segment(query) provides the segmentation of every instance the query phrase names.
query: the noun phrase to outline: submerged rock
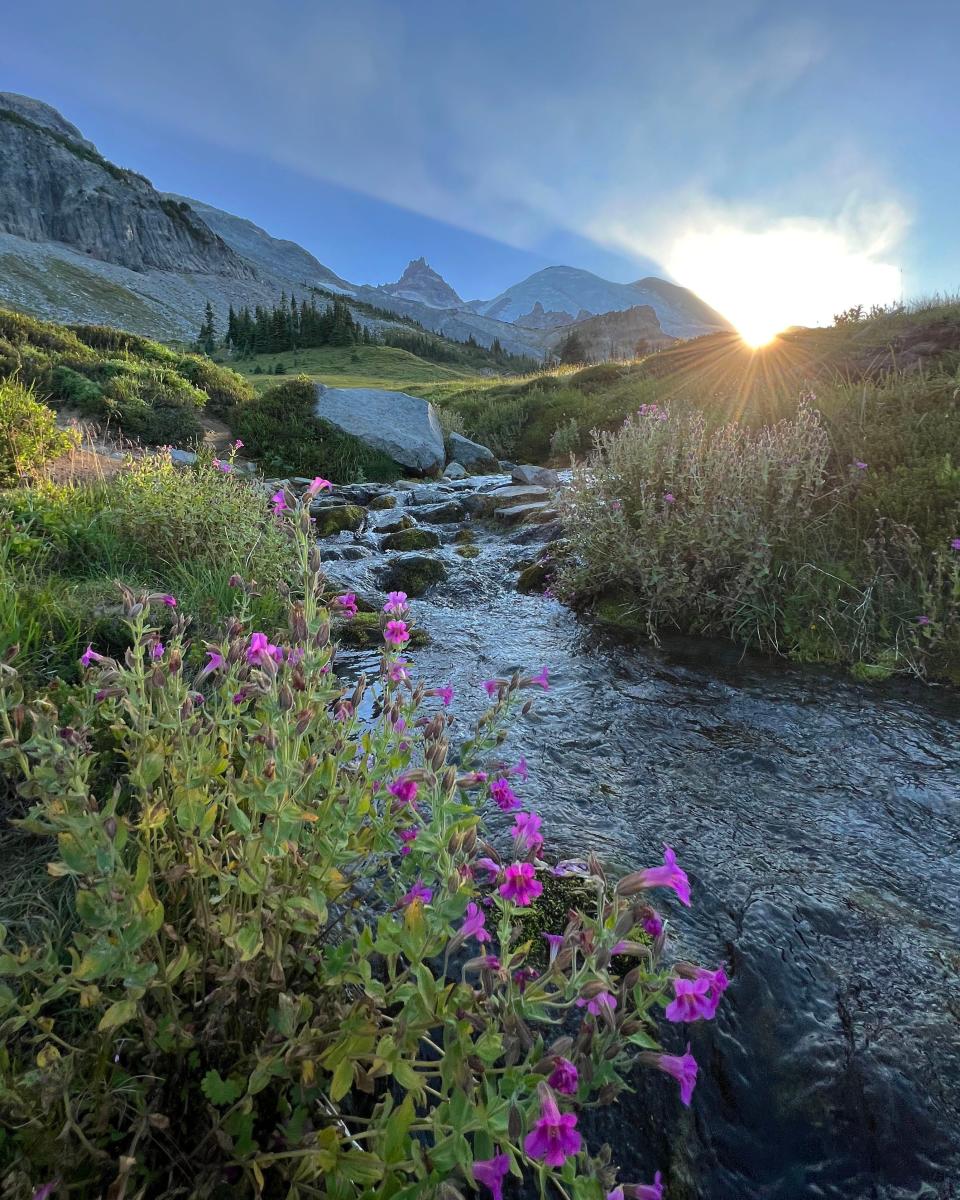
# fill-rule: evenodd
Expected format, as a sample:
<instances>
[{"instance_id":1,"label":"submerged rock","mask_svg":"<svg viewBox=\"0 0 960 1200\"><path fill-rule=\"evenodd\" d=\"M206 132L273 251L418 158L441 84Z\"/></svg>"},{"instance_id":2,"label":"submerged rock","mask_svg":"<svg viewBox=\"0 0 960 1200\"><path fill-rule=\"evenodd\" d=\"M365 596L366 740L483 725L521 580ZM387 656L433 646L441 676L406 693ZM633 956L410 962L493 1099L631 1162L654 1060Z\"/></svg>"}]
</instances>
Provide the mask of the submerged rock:
<instances>
[{"instance_id":1,"label":"submerged rock","mask_svg":"<svg viewBox=\"0 0 960 1200\"><path fill-rule=\"evenodd\" d=\"M381 544L382 550L413 551L437 548L442 540L435 531L412 527L397 531L384 537Z\"/></svg>"},{"instance_id":2,"label":"submerged rock","mask_svg":"<svg viewBox=\"0 0 960 1200\"><path fill-rule=\"evenodd\" d=\"M368 388L330 388L321 384L316 387L315 415L361 441L366 445L387 455L402 466L423 473L441 470L446 460L443 435L436 412L428 401L402 392Z\"/></svg>"},{"instance_id":3,"label":"submerged rock","mask_svg":"<svg viewBox=\"0 0 960 1200\"><path fill-rule=\"evenodd\" d=\"M496 518L509 524L530 523L543 523L556 517L556 512L546 504L535 502L531 503L519 504L495 509Z\"/></svg>"},{"instance_id":4,"label":"submerged rock","mask_svg":"<svg viewBox=\"0 0 960 1200\"><path fill-rule=\"evenodd\" d=\"M378 574L381 585L385 590L403 590L410 596L420 596L433 585L447 579L447 570L442 562L431 556L418 553L405 553L394 558L384 565Z\"/></svg>"}]
</instances>

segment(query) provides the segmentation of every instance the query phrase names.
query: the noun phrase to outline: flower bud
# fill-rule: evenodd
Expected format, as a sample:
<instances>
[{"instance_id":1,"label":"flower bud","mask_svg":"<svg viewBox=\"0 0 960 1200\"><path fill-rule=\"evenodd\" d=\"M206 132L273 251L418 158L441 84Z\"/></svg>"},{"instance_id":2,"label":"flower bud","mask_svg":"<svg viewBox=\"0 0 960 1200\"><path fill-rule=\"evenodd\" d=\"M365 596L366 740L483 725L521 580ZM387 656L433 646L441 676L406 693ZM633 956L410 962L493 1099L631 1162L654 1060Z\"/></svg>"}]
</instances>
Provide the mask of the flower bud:
<instances>
[{"instance_id":1,"label":"flower bud","mask_svg":"<svg viewBox=\"0 0 960 1200\"><path fill-rule=\"evenodd\" d=\"M182 656L178 648L174 647L169 653L167 662L170 673L173 674L179 671L182 665Z\"/></svg>"},{"instance_id":2,"label":"flower bud","mask_svg":"<svg viewBox=\"0 0 960 1200\"><path fill-rule=\"evenodd\" d=\"M319 761L319 756L315 754L311 754L303 763L303 773L306 777L314 772L317 768Z\"/></svg>"},{"instance_id":3,"label":"flower bud","mask_svg":"<svg viewBox=\"0 0 960 1200\"><path fill-rule=\"evenodd\" d=\"M281 686L278 693L278 704L281 711L288 712L293 708L294 702L294 698L293 693L288 683L284 682Z\"/></svg>"},{"instance_id":4,"label":"flower bud","mask_svg":"<svg viewBox=\"0 0 960 1200\"><path fill-rule=\"evenodd\" d=\"M608 991L610 986L602 980L593 980L582 987L580 992L581 998L588 1000Z\"/></svg>"},{"instance_id":5,"label":"flower bud","mask_svg":"<svg viewBox=\"0 0 960 1200\"><path fill-rule=\"evenodd\" d=\"M518 1107L514 1104L510 1108L508 1116L508 1134L511 1141L518 1142L522 1135L523 1131L523 1123L522 1116Z\"/></svg>"},{"instance_id":6,"label":"flower bud","mask_svg":"<svg viewBox=\"0 0 960 1200\"><path fill-rule=\"evenodd\" d=\"M113 841L117 832L117 821L111 816L106 819L104 823L104 829L109 839Z\"/></svg>"},{"instance_id":7,"label":"flower bud","mask_svg":"<svg viewBox=\"0 0 960 1200\"><path fill-rule=\"evenodd\" d=\"M571 1052L573 1048L573 1039L568 1036L563 1036L555 1040L550 1046L548 1051L551 1056L569 1058Z\"/></svg>"},{"instance_id":8,"label":"flower bud","mask_svg":"<svg viewBox=\"0 0 960 1200\"><path fill-rule=\"evenodd\" d=\"M272 780L276 777L276 761L271 757L263 768L263 779Z\"/></svg>"},{"instance_id":9,"label":"flower bud","mask_svg":"<svg viewBox=\"0 0 960 1200\"><path fill-rule=\"evenodd\" d=\"M313 709L309 708L304 708L298 715L295 727L296 732L298 736L302 736L306 731L312 721L314 714ZM315 758L317 756L310 756Z\"/></svg>"},{"instance_id":10,"label":"flower bud","mask_svg":"<svg viewBox=\"0 0 960 1200\"><path fill-rule=\"evenodd\" d=\"M150 677L151 686L156 689L163 688L165 681L165 676L164 672L160 666L155 666L151 672Z\"/></svg>"},{"instance_id":11,"label":"flower bud","mask_svg":"<svg viewBox=\"0 0 960 1200\"><path fill-rule=\"evenodd\" d=\"M533 701L529 699L524 703L521 709L521 716L527 716L533 708Z\"/></svg>"}]
</instances>

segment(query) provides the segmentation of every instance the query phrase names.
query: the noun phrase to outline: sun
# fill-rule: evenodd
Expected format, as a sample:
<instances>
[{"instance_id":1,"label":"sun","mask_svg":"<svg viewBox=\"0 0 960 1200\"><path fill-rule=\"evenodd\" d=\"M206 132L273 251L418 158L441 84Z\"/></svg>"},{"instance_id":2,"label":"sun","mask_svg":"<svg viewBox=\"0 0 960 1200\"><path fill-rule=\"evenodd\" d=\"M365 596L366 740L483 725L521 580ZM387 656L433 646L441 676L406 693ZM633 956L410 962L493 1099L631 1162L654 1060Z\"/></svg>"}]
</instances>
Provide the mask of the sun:
<instances>
[{"instance_id":1,"label":"sun","mask_svg":"<svg viewBox=\"0 0 960 1200\"><path fill-rule=\"evenodd\" d=\"M875 260L870 251L853 244L842 233L814 222L785 221L765 230L755 231L725 223L679 235L666 262L673 276L728 318L748 345L758 349L790 326L828 324L835 313L855 304L886 304L900 295L900 275L897 266Z\"/></svg>"}]
</instances>

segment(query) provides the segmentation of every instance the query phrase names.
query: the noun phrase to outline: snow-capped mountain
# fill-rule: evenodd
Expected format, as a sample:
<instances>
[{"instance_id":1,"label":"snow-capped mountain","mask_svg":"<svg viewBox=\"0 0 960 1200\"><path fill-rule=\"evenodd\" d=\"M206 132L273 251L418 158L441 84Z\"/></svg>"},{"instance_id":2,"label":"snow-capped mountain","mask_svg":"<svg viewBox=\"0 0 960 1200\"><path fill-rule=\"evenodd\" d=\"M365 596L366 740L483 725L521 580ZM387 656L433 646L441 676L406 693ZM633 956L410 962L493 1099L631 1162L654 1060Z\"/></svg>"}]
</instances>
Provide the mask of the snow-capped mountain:
<instances>
[{"instance_id":1,"label":"snow-capped mountain","mask_svg":"<svg viewBox=\"0 0 960 1200\"><path fill-rule=\"evenodd\" d=\"M413 300L433 308L459 308L463 306L463 302L454 289L434 270L428 265L424 256L409 263L399 280L394 283L380 285L377 290L387 295L400 299Z\"/></svg>"},{"instance_id":2,"label":"snow-capped mountain","mask_svg":"<svg viewBox=\"0 0 960 1200\"><path fill-rule=\"evenodd\" d=\"M676 337L688 337L731 328L726 320L689 290L654 277L649 277L630 284L621 284L606 280L588 271L568 266L548 267L511 287L490 301L471 301L467 306L473 311L504 322L523 324L539 303L545 313L567 314L569 322L589 316L647 305L655 311L664 331Z\"/></svg>"}]
</instances>

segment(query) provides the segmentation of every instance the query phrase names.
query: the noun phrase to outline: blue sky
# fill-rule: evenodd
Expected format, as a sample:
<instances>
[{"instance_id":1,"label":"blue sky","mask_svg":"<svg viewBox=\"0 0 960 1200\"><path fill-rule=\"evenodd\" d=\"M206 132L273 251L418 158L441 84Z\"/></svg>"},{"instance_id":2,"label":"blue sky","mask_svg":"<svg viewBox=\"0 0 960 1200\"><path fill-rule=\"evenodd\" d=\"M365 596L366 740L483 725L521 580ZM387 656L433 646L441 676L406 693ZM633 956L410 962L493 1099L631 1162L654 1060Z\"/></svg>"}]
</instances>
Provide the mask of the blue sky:
<instances>
[{"instance_id":1,"label":"blue sky","mask_svg":"<svg viewBox=\"0 0 960 1200\"><path fill-rule=\"evenodd\" d=\"M429 0L271 1L170 0L159 6L109 0L34 0L6 7L0 39L0 87L46 100L64 113L114 161L142 171L160 188L202 198L301 243L348 280L379 283L397 277L408 259L423 254L466 298L489 296L539 267L563 261L624 281L652 272L696 271L702 230L714 237L789 230L824 235L823 245L902 275L906 294L960 290L957 199L960 189L960 104L955 83L960 7L955 1L809 0L803 5L751 0L695 2L490 0L482 6Z\"/></svg>"}]
</instances>

